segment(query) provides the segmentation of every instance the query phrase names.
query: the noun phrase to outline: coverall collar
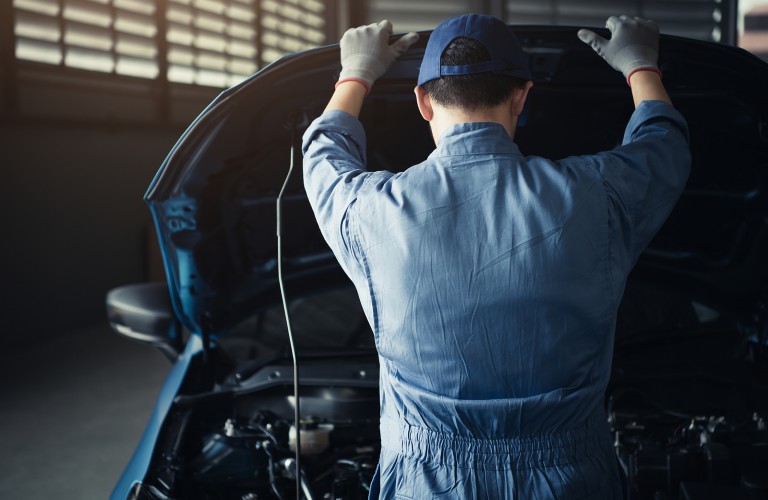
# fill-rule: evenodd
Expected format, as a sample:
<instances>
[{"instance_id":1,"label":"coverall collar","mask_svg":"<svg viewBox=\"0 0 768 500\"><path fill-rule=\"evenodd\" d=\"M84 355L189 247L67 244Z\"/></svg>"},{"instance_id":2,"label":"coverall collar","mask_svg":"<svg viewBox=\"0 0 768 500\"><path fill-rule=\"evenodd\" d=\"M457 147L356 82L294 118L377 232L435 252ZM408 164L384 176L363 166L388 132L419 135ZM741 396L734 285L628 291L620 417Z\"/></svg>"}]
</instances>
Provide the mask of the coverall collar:
<instances>
[{"instance_id":1,"label":"coverall collar","mask_svg":"<svg viewBox=\"0 0 768 500\"><path fill-rule=\"evenodd\" d=\"M509 136L501 124L494 122L469 122L449 126L440 137L437 148L428 156L434 158L444 156L487 154L507 154L522 156L518 147Z\"/></svg>"}]
</instances>

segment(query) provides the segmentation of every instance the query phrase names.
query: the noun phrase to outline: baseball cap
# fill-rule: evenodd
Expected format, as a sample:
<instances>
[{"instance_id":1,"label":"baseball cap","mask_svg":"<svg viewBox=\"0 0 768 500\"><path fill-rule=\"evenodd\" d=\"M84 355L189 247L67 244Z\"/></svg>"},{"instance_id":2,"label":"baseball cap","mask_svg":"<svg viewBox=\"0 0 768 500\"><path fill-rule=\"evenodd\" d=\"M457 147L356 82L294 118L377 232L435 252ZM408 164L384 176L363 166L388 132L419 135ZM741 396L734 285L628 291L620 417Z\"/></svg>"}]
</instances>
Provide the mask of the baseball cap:
<instances>
[{"instance_id":1,"label":"baseball cap","mask_svg":"<svg viewBox=\"0 0 768 500\"><path fill-rule=\"evenodd\" d=\"M417 84L420 86L431 80L446 76L467 75L488 72L516 77L525 80L532 80L527 57L519 41L510 28L502 21L492 16L475 14L466 14L445 20L433 31L429 39L420 68ZM486 48L490 55L490 60L479 63L455 66L441 65L440 60L445 49L453 40L460 37L466 37L474 39Z\"/></svg>"}]
</instances>

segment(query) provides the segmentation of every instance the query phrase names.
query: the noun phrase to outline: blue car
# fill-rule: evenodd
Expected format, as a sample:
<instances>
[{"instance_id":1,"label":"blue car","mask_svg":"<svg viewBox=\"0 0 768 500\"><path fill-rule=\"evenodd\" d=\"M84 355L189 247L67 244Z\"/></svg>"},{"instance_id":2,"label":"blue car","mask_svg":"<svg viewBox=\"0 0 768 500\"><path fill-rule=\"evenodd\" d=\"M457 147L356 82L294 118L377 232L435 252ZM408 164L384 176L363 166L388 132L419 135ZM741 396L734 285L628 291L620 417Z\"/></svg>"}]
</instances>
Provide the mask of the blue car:
<instances>
[{"instance_id":1,"label":"blue car","mask_svg":"<svg viewBox=\"0 0 768 500\"><path fill-rule=\"evenodd\" d=\"M337 45L286 56L215 99L189 127L166 158L144 197L154 217L168 282L128 285L109 292L107 306L111 326L121 334L159 347L173 364L141 441L112 494L112 499L366 499L379 453L378 363L372 335L354 290L322 238L304 192L300 166L302 133L328 102L339 70ZM768 498L768 91L768 64L735 47L662 35L659 60L667 89L691 128L693 171L681 200L630 276L619 316L612 380L605 397L618 459L626 476L626 498L651 499ZM605 150L618 145L633 107L627 83L568 28L515 27L529 57L535 82L517 142L524 153L556 158ZM360 116L368 135L369 168L399 171L424 159L434 147L429 129L419 116L412 93L428 32L375 85Z\"/></svg>"}]
</instances>

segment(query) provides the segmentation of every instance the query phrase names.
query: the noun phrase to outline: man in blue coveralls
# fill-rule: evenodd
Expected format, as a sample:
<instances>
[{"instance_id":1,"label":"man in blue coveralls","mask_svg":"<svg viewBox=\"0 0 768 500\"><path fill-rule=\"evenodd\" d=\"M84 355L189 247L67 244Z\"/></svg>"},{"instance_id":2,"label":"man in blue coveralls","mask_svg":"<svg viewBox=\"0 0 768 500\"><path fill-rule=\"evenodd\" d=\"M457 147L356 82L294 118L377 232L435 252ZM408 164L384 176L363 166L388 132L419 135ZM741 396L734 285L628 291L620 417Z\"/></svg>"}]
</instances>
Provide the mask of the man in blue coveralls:
<instances>
[{"instance_id":1,"label":"man in blue coveralls","mask_svg":"<svg viewBox=\"0 0 768 500\"><path fill-rule=\"evenodd\" d=\"M466 15L446 20L429 38L415 89L419 110L431 128L437 147L425 161L400 173L366 171L365 134L357 115L374 81L418 38L411 32L389 46L392 25L387 21L347 31L341 41L342 74L325 112L306 131L303 142L305 187L323 235L356 288L374 333L379 355L382 451L370 498L574 498L621 499L620 477L603 406L604 391L609 378L617 310L631 267L673 208L686 182L690 166L686 121L671 105L657 69L658 28L651 22L626 16L609 18L610 41L584 29L578 36L628 79L636 109L628 123L622 145L608 152L554 161L522 155L512 139L531 84L526 55L507 25L490 16Z\"/></svg>"}]
</instances>

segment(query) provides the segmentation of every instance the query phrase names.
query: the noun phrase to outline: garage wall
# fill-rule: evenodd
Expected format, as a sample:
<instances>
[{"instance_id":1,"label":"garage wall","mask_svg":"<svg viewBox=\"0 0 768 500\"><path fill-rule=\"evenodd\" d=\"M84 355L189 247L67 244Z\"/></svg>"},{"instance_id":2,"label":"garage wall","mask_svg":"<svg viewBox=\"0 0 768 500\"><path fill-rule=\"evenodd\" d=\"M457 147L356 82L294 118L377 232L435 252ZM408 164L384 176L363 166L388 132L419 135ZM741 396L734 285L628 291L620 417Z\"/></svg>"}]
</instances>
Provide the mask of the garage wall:
<instances>
[{"instance_id":1,"label":"garage wall","mask_svg":"<svg viewBox=\"0 0 768 500\"><path fill-rule=\"evenodd\" d=\"M151 178L152 172L174 140L174 132L149 133L136 130L126 131L40 124L2 128L0 141L4 181L0 190L3 207L3 271L1 300L5 317L2 324L2 335L12 343L32 340L36 335L65 330L104 316L103 299L105 291L120 284L144 280L144 229L147 222L141 202L141 194Z\"/></svg>"},{"instance_id":2,"label":"garage wall","mask_svg":"<svg viewBox=\"0 0 768 500\"><path fill-rule=\"evenodd\" d=\"M63 335L67 330L104 320L104 293L114 286L148 279L147 232L150 228L150 215L141 198L160 164L187 124L219 91L213 88L198 88L172 91L167 119L159 119L156 95L151 80L115 78L99 73L51 70L48 66L22 64L12 111L4 108L0 114L0 205L2 236L0 247L0 339L5 347L35 342L51 335Z\"/></svg>"}]
</instances>

